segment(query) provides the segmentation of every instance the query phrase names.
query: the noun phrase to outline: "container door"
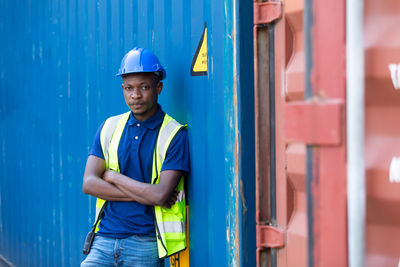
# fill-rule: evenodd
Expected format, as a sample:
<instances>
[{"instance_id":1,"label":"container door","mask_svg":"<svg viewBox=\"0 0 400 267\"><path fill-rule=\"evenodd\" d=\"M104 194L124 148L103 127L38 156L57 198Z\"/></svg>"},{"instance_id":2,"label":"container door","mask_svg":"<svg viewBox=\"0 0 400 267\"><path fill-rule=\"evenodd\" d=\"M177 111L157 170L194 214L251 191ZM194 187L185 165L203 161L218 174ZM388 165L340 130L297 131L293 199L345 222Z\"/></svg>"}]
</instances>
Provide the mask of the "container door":
<instances>
[{"instance_id":1,"label":"container door","mask_svg":"<svg viewBox=\"0 0 400 267\"><path fill-rule=\"evenodd\" d=\"M257 244L258 249L257 254L258 266L307 266L307 234L305 162L306 148L305 143L286 143L283 134L283 108L286 101L302 101L304 97L304 77L303 12L303 1L286 1L284 8L281 2L257 2L254 7L255 65L255 117L256 139L256 164ZM283 92L282 83L285 87Z\"/></svg>"},{"instance_id":2,"label":"container door","mask_svg":"<svg viewBox=\"0 0 400 267\"><path fill-rule=\"evenodd\" d=\"M282 2L254 2L255 72L256 185L257 256L258 266L347 266L346 205L346 177L344 127L345 75L345 1L308 1L289 0Z\"/></svg>"},{"instance_id":3,"label":"container door","mask_svg":"<svg viewBox=\"0 0 400 267\"><path fill-rule=\"evenodd\" d=\"M400 36L399 32L400 16L400 4L399 0L377 1L368 0L364 2L365 81L365 154L367 195L366 242L366 266L398 266L400 257L400 123Z\"/></svg>"}]
</instances>

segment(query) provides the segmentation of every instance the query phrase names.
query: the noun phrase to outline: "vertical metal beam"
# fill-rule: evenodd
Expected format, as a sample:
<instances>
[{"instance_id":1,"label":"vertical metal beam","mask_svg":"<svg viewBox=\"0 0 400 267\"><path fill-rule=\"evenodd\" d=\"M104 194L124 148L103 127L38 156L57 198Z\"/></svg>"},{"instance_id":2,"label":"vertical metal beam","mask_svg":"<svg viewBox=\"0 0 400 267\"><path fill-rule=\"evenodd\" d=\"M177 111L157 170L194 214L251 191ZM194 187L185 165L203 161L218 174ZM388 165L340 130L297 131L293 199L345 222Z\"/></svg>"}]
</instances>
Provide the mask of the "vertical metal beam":
<instances>
[{"instance_id":1,"label":"vertical metal beam","mask_svg":"<svg viewBox=\"0 0 400 267\"><path fill-rule=\"evenodd\" d=\"M313 148L311 145L307 145L306 152L306 183L307 205L307 216L308 246L308 267L314 267L314 234L313 236L314 223L313 210L314 212L313 201L312 187L313 179ZM311 76L313 65L313 55L312 32L313 23L312 0L305 0L304 15L304 21L305 39L304 37L305 47L305 100L312 98L313 92L311 80Z\"/></svg>"},{"instance_id":2,"label":"vertical metal beam","mask_svg":"<svg viewBox=\"0 0 400 267\"><path fill-rule=\"evenodd\" d=\"M268 27L268 43L269 41L268 49L268 53L269 77L268 81L269 85L269 99L270 129L269 127L270 133L270 199L271 221L272 224L276 225L276 149L275 134L276 130L275 115L275 63L274 48L275 50L274 41L275 43L274 34L274 25L270 24Z\"/></svg>"},{"instance_id":3,"label":"vertical metal beam","mask_svg":"<svg viewBox=\"0 0 400 267\"><path fill-rule=\"evenodd\" d=\"M273 23L268 25L268 49L269 81L269 96L270 132L270 188L270 200L271 222L273 226L277 226L276 199L276 140L275 135L276 131L275 114L275 52L275 48L274 44L275 40L274 36L275 32ZM276 248L271 248L271 267L277 267L277 253Z\"/></svg>"},{"instance_id":4,"label":"vertical metal beam","mask_svg":"<svg viewBox=\"0 0 400 267\"><path fill-rule=\"evenodd\" d=\"M347 157L348 161L347 168L347 189L348 221L349 267L362 267L365 263L365 216L366 212L365 201L365 172L364 149L364 97L365 93L364 84L364 60L363 37L363 0L347 0L346 28L347 44L346 54L347 72L347 88L346 92L347 102Z\"/></svg>"},{"instance_id":5,"label":"vertical metal beam","mask_svg":"<svg viewBox=\"0 0 400 267\"><path fill-rule=\"evenodd\" d=\"M257 227L260 225L264 225L270 219L269 200L269 194L264 194L269 188L269 167L268 169L270 159L269 148L269 109L265 103L268 103L269 93L267 90L268 68L267 60L268 56L268 32L265 28L255 25L253 29L254 33L254 75L255 119L255 153L256 183L256 219ZM263 247L257 245L256 259L258 267L266 267L270 255ZM257 233L257 241L259 240L259 236Z\"/></svg>"},{"instance_id":6,"label":"vertical metal beam","mask_svg":"<svg viewBox=\"0 0 400 267\"><path fill-rule=\"evenodd\" d=\"M275 1L254 1L254 11L255 63L255 111L256 145L262 145L256 149L256 179L257 229L257 261L259 266L277 266L277 249L268 242L261 242L263 233L262 229L266 229L269 227L274 230L277 225L276 188L276 135L275 102L275 26L274 21L280 18L282 14L282 6L281 2ZM268 193L268 198L262 196L266 190ZM267 102L268 107L264 107ZM264 248L270 248L266 251ZM264 167L267 163L268 167ZM267 235L267 239L271 236Z\"/></svg>"}]
</instances>

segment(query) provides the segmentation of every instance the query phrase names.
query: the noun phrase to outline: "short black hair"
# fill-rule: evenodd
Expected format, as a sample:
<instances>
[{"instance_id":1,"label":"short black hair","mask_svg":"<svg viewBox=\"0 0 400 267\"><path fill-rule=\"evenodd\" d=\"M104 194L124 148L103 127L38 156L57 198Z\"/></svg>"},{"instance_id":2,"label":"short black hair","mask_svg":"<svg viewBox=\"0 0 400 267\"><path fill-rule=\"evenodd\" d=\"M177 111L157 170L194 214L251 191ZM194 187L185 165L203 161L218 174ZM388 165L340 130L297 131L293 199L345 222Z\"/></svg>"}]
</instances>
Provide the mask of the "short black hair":
<instances>
[{"instance_id":1,"label":"short black hair","mask_svg":"<svg viewBox=\"0 0 400 267\"><path fill-rule=\"evenodd\" d=\"M152 75L152 79L154 83L154 86L157 86L161 81L161 76L159 72L138 72L136 73L147 74ZM125 77L131 74L135 74L135 72L131 73L127 73L122 75L121 76L122 79L127 78Z\"/></svg>"},{"instance_id":2,"label":"short black hair","mask_svg":"<svg viewBox=\"0 0 400 267\"><path fill-rule=\"evenodd\" d=\"M153 80L155 84L156 85L161 82L161 73L157 72L154 72L153 75Z\"/></svg>"}]
</instances>

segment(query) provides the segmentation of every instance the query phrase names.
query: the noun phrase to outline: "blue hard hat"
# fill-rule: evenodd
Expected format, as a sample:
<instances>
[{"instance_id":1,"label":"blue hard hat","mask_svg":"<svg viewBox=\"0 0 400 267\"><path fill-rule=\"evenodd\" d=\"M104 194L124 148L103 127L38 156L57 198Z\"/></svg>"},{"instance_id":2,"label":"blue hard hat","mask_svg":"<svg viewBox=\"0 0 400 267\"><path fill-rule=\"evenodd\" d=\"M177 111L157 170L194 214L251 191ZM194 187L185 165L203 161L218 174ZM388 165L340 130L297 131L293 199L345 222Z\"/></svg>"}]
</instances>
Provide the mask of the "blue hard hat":
<instances>
[{"instance_id":1,"label":"blue hard hat","mask_svg":"<svg viewBox=\"0 0 400 267\"><path fill-rule=\"evenodd\" d=\"M115 75L120 76L126 74L133 73L152 72L159 76L161 80L166 79L166 72L160 63L158 59L151 51L144 48L135 47L126 54L121 61L121 65L117 74Z\"/></svg>"}]
</instances>

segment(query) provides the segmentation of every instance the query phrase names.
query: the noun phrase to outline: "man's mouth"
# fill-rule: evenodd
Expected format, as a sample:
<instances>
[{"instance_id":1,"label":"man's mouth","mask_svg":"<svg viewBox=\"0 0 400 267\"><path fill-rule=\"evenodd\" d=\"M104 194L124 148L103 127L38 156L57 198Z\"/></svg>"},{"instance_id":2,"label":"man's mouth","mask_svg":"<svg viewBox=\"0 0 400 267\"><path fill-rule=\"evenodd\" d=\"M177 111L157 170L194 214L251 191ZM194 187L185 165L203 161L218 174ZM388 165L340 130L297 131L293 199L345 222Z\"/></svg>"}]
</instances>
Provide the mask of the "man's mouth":
<instances>
[{"instance_id":1,"label":"man's mouth","mask_svg":"<svg viewBox=\"0 0 400 267\"><path fill-rule=\"evenodd\" d=\"M135 108L138 108L143 106L143 103L132 103L131 106Z\"/></svg>"}]
</instances>

